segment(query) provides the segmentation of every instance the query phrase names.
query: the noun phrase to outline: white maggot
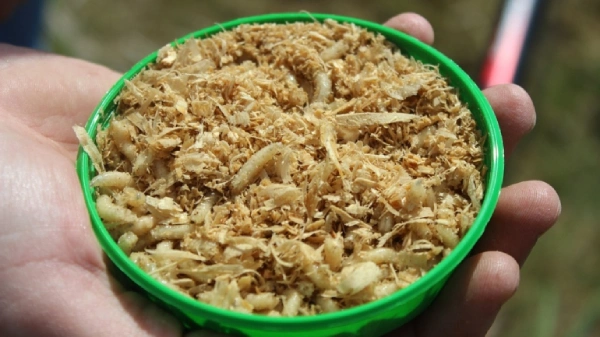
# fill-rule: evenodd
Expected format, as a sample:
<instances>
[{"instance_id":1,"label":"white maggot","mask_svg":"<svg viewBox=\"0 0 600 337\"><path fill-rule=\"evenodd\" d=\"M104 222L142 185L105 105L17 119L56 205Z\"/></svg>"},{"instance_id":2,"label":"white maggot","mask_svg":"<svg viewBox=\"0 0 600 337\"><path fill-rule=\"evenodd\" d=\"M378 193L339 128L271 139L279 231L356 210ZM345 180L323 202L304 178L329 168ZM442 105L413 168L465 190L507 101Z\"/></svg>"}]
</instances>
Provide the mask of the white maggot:
<instances>
[{"instance_id":1,"label":"white maggot","mask_svg":"<svg viewBox=\"0 0 600 337\"><path fill-rule=\"evenodd\" d=\"M236 174L231 181L231 190L233 195L237 195L254 180L267 164L276 155L283 150L283 145L280 143L273 143L261 149L248 159Z\"/></svg>"}]
</instances>

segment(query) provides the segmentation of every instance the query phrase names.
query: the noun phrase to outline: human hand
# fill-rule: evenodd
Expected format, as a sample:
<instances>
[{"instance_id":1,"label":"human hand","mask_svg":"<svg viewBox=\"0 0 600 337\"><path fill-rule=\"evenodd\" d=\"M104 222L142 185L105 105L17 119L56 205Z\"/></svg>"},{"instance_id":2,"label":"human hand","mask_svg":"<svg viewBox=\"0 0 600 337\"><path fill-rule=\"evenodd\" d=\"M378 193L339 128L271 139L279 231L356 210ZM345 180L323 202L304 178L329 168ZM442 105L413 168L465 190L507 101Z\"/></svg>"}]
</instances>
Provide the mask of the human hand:
<instances>
[{"instance_id":1,"label":"human hand","mask_svg":"<svg viewBox=\"0 0 600 337\"><path fill-rule=\"evenodd\" d=\"M181 327L175 319L163 313L140 296L119 286L109 274L102 252L92 231L74 166L78 144L72 129L73 124L83 125L96 104L120 75L105 68L82 61L6 45L0 45L0 164L0 336L182 336Z\"/></svg>"},{"instance_id":2,"label":"human hand","mask_svg":"<svg viewBox=\"0 0 600 337\"><path fill-rule=\"evenodd\" d=\"M467 336L482 337L486 335L502 305L514 294L519 284L520 269L539 237L555 223L561 211L560 199L554 189L546 183L539 181L525 181L503 188L494 214L483 236L468 258L461 264L431 306L422 314L414 320L388 336L404 337ZM506 157L509 157L522 137L534 128L536 117L535 109L529 95L517 85L507 84L484 89L484 93L496 114L502 132ZM392 27L406 32L429 44L433 42L434 33L432 28L426 20L414 14L402 14L389 20L386 24Z\"/></svg>"},{"instance_id":3,"label":"human hand","mask_svg":"<svg viewBox=\"0 0 600 337\"><path fill-rule=\"evenodd\" d=\"M82 61L3 45L0 49L0 154L3 162L0 170L0 336L57 336L180 336L184 333L178 321L135 293L122 288L112 277L91 228L74 167L78 144L71 129L72 125L82 125L108 88L118 79L119 75L105 68ZM552 188L542 182L524 182L504 189L494 217L476 250L459 268L432 306L416 320L390 335L402 337L451 336L483 336L493 321L500 306L512 295L518 284L519 269L538 236L554 223L560 211L559 199ZM487 89L485 93L498 115L508 155L518 141L534 124L535 114L531 101L524 91L513 85ZM429 43L433 41L433 29L423 18L413 14L403 14L392 19L386 23ZM194 336L215 336L208 332L195 332Z\"/></svg>"}]
</instances>

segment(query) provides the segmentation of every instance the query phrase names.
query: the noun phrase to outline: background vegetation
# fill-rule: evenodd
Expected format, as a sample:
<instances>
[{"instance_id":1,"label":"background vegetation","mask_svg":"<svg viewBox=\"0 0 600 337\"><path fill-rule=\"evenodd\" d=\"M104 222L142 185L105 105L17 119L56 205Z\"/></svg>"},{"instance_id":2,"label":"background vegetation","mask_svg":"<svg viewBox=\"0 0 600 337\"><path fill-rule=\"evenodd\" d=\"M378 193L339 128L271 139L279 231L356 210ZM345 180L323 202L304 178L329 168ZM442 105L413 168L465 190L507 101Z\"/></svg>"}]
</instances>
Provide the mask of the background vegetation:
<instances>
[{"instance_id":1,"label":"background vegetation","mask_svg":"<svg viewBox=\"0 0 600 337\"><path fill-rule=\"evenodd\" d=\"M505 306L489 336L573 337L600 336L600 227L597 220L600 214L596 195L600 187L600 45L600 2L593 0L547 0L523 68L520 84L530 92L537 107L538 122L535 130L526 138L508 164L506 184L526 179L542 179L553 185L562 197L563 214L556 227L541 239L524 267L521 286L515 297ZM497 18L500 0L454 0L402 0L339 1L295 0L282 1L268 0L195 1L139 0L52 0L46 8L46 39L48 47L53 51L86 59L123 71L147 54L178 37L212 24L243 16L282 11L296 11L325 12L353 16L380 22L399 12L414 11L428 17L436 30L435 47L452 58L476 78Z\"/></svg>"}]
</instances>

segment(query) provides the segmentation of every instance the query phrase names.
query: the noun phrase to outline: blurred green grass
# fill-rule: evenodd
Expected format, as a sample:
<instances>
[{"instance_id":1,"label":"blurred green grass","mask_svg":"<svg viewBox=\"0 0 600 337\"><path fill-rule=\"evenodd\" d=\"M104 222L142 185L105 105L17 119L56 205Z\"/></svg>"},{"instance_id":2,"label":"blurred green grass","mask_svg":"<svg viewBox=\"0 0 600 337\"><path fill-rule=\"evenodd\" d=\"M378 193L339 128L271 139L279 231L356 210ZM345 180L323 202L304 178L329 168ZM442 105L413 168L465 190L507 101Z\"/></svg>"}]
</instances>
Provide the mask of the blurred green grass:
<instances>
[{"instance_id":1,"label":"blurred green grass","mask_svg":"<svg viewBox=\"0 0 600 337\"><path fill-rule=\"evenodd\" d=\"M555 187L562 199L563 213L557 225L539 241L524 268L520 288L515 296L502 310L489 336L585 337L600 336L600 227L598 223L600 212L596 195L600 187L600 40L600 2L593 0L548 0L547 8L541 20L523 69L522 84L531 95L538 113L536 128L520 145L508 162L506 184L528 179L544 180ZM403 1L379 0L364 1L270 0L244 1L89 0L53 0L47 8L47 39L49 47L56 52L89 60L123 71L147 54L178 37L212 24L243 16L285 11L325 12L352 16L382 22L398 12L415 11L429 19L436 30L436 41L434 46L452 58L476 79L495 22L500 1L455 0Z\"/></svg>"}]
</instances>

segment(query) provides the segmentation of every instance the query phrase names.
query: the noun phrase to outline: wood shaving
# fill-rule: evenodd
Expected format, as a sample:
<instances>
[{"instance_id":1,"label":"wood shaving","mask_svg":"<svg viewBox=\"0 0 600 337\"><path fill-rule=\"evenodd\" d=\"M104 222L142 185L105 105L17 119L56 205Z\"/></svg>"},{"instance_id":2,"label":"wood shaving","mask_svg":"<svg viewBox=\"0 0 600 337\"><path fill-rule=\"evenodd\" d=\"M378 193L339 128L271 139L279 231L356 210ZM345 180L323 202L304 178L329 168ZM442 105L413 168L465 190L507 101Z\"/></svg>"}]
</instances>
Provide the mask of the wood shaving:
<instances>
[{"instance_id":1,"label":"wood shaving","mask_svg":"<svg viewBox=\"0 0 600 337\"><path fill-rule=\"evenodd\" d=\"M97 209L111 235L134 262L162 283L209 304L241 312L280 316L310 315L340 310L379 299L407 286L419 279L450 253L470 227L479 210L484 191L482 138L468 108L434 65L426 65L404 55L382 37L355 26L329 20L324 23L244 25L202 40L191 39L181 45L161 48L157 61L128 82L118 98L118 107L110 126L98 132L95 144L79 129L75 131L99 174L90 183L97 188Z\"/></svg>"}]
</instances>

